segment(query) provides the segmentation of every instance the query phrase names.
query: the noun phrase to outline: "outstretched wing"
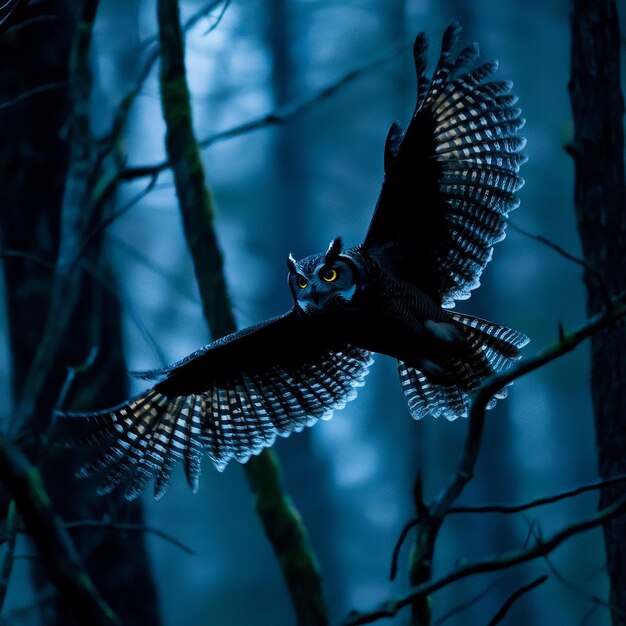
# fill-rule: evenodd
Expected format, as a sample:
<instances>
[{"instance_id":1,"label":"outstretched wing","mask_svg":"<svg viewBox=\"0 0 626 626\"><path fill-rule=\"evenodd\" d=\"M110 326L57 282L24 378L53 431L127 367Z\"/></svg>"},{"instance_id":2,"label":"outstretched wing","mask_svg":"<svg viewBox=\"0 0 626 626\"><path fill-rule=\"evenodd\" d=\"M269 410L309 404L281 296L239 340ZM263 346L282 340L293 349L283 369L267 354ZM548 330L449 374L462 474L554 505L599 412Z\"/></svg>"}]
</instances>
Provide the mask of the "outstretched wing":
<instances>
[{"instance_id":1,"label":"outstretched wing","mask_svg":"<svg viewBox=\"0 0 626 626\"><path fill-rule=\"evenodd\" d=\"M370 353L328 336L322 323L301 319L294 311L216 341L169 368L155 373L164 377L153 388L126 403L108 410L89 414L61 414L62 421L75 433L79 427L88 429L84 436L74 437L70 444L96 444L103 449L95 460L79 470L79 477L87 477L106 470L107 474L97 491L107 493L122 483L127 483L126 496L130 499L137 497L152 477L156 477L154 497L163 496L175 464L183 459L188 481L193 491L197 491L202 453L206 452L218 469L222 470L231 458L243 463L266 447L273 445L277 435L284 437L322 419L329 419L335 409L339 409L356 396L355 388L361 386L371 361Z\"/></svg>"},{"instance_id":2,"label":"outstretched wing","mask_svg":"<svg viewBox=\"0 0 626 626\"><path fill-rule=\"evenodd\" d=\"M385 176L377 206L363 246L405 280L409 280L444 306L454 306L454 300L467 299L492 255L493 244L505 237L507 213L520 203L514 194L524 183L518 174L520 166L526 159L520 153L526 141L517 135L524 122L514 105L517 99L510 93L512 82L489 80L497 68L497 62L490 62L468 71L478 56L477 44L463 49L455 59L450 54L461 28L452 24L444 34L441 53L432 81L425 77L427 42L423 32L415 40L414 53L418 84L416 109L410 123L403 131L396 122L391 128L385 146Z\"/></svg>"}]
</instances>

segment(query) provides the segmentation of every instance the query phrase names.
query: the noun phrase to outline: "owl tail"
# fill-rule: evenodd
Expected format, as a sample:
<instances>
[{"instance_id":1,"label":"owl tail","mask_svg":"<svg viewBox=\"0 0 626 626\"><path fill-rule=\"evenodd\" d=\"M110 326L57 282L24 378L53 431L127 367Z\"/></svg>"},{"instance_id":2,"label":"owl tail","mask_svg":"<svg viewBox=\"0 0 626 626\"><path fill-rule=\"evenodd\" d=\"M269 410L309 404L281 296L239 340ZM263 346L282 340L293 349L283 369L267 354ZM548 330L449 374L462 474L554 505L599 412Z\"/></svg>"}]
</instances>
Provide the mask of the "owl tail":
<instances>
[{"instance_id":1,"label":"owl tail","mask_svg":"<svg viewBox=\"0 0 626 626\"><path fill-rule=\"evenodd\" d=\"M521 332L475 317L459 314L450 314L468 347L462 357L451 358L446 367L451 384L441 384L430 381L422 371L398 360L398 368L402 386L412 418L420 419L429 413L436 417L444 417L451 420L468 415L471 392L477 388L483 380L506 369L521 357L519 350L529 342L529 338ZM507 397L507 389L503 388L495 394L486 407L492 409L498 400Z\"/></svg>"}]
</instances>

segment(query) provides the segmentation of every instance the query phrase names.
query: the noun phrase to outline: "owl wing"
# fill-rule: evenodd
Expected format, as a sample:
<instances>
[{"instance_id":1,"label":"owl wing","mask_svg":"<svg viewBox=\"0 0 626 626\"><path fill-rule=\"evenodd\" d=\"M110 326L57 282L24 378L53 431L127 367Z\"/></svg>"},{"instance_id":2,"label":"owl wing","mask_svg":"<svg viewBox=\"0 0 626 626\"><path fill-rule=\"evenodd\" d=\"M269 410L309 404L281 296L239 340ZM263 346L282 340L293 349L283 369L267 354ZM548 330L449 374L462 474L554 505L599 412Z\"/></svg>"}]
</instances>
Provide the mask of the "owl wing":
<instances>
[{"instance_id":1,"label":"owl wing","mask_svg":"<svg viewBox=\"0 0 626 626\"><path fill-rule=\"evenodd\" d=\"M62 419L75 435L79 426L85 429L84 434L72 437L70 445L89 444L101 447L101 451L95 460L79 470L78 477L88 477L100 472L108 472L97 490L102 494L107 493L123 482L127 483L126 498L136 498L152 477L156 478L154 492L156 498L163 496L175 464L182 459L190 486L195 493L198 487L201 457L205 451L218 469L222 471L231 457L242 463L273 444L277 435L285 437L315 423L320 419L329 419L334 411L356 396L356 388L362 385L371 363L371 353L330 337L321 322L302 319L293 311L218 340L165 370L148 373L162 378L154 387L124 404L101 412L86 414L60 414Z\"/></svg>"},{"instance_id":2,"label":"owl wing","mask_svg":"<svg viewBox=\"0 0 626 626\"><path fill-rule=\"evenodd\" d=\"M423 32L415 40L414 55L418 85L416 110L405 130L396 123L390 128L385 147L385 174L381 192L364 244L365 249L404 279L413 283L444 306L454 306L454 300L468 299L471 290L479 285L479 277L491 257L493 244L504 238L508 212L520 204L514 194L525 182L518 174L520 166L527 159L519 153L526 141L517 135L524 122L514 105L517 98L510 94L512 82L489 80L497 68L497 62L490 62L471 70L467 68L479 57L476 44L463 49L455 59L450 53L460 30L459 25L451 25L445 32L440 56L432 81L425 77L427 42Z\"/></svg>"}]
</instances>

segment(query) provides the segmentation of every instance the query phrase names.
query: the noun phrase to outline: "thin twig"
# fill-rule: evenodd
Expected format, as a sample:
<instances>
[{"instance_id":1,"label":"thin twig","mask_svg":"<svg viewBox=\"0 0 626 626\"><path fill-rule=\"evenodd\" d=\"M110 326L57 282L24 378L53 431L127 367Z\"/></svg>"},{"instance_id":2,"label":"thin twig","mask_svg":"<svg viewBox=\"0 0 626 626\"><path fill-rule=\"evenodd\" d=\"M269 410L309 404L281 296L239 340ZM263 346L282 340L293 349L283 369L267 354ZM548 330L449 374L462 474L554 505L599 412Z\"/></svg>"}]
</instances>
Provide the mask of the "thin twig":
<instances>
[{"instance_id":1,"label":"thin twig","mask_svg":"<svg viewBox=\"0 0 626 626\"><path fill-rule=\"evenodd\" d=\"M564 577L549 557L549 555L545 555L543 558L551 572L560 583L567 588L572 591L578 596L583 596L588 598L593 603L600 607L605 608L610 612L614 612L623 619L626 618L623 612L618 610L617 607L612 606L609 602L591 593L584 588L573 583Z\"/></svg>"},{"instance_id":2,"label":"thin twig","mask_svg":"<svg viewBox=\"0 0 626 626\"><path fill-rule=\"evenodd\" d=\"M611 299L611 308L591 318L577 330L569 334L564 333L557 343L541 352L534 357L521 362L506 372L492 376L485 381L473 396L470 409L468 429L462 455L452 480L429 507L430 517L421 532L428 533L430 541L434 542L441 524L473 475L481 444L487 404L495 393L512 381L545 365L576 348L579 344L598 331L608 327L626 315L626 291ZM413 593L400 601L390 601L380 611L367 614L353 614L355 620L365 619L365 621L353 621L350 617L346 623L366 623L389 615L388 607L392 607L394 613L402 607L412 602L415 598L435 590L458 579L454 573L436 583L423 584L415 587Z\"/></svg>"},{"instance_id":3,"label":"thin twig","mask_svg":"<svg viewBox=\"0 0 626 626\"><path fill-rule=\"evenodd\" d=\"M554 503L564 499L574 497L583 493L626 481L626 474L621 475L574 488L570 490L516 505L495 505L475 506L453 507L449 509L448 514L477 514L488 513L515 514L529 509ZM392 555L390 571L390 580L394 581L397 574L399 553L411 529L420 522L416 517L406 523L402 530L394 547Z\"/></svg>"},{"instance_id":4,"label":"thin twig","mask_svg":"<svg viewBox=\"0 0 626 626\"><path fill-rule=\"evenodd\" d=\"M0 111L18 105L27 100L35 96L69 86L67 81L60 81L58 82L51 82L31 89L21 94L10 100L0 103Z\"/></svg>"},{"instance_id":5,"label":"thin twig","mask_svg":"<svg viewBox=\"0 0 626 626\"><path fill-rule=\"evenodd\" d=\"M128 212L150 193L153 189L157 181L157 175L153 175L150 179L149 183L124 205L103 219L87 234L83 240L81 248L77 256L82 257L92 242L113 223Z\"/></svg>"},{"instance_id":6,"label":"thin twig","mask_svg":"<svg viewBox=\"0 0 626 626\"><path fill-rule=\"evenodd\" d=\"M90 527L110 529L126 532L138 532L152 534L177 547L186 553L192 556L198 555L195 551L173 536L157 528L141 524L117 522L104 519L106 520L78 520L64 523L67 529Z\"/></svg>"},{"instance_id":7,"label":"thin twig","mask_svg":"<svg viewBox=\"0 0 626 626\"><path fill-rule=\"evenodd\" d=\"M544 350L533 357L522 361L505 372L489 377L474 394L470 410L468 431L462 456L452 481L436 500L431 509L433 517L440 520L446 515L473 475L475 465L480 448L487 404L494 394L511 382L526 374L534 371L575 349L578 345L600 330L608 327L626 315L626 292L623 292L611 299L611 307L605 311L592 317L577 330L563 336L556 344Z\"/></svg>"},{"instance_id":8,"label":"thin twig","mask_svg":"<svg viewBox=\"0 0 626 626\"><path fill-rule=\"evenodd\" d=\"M392 554L389 578L390 581L394 581L397 575L399 554L402 547L409 533L420 521L418 518L414 518L405 524L397 540Z\"/></svg>"},{"instance_id":9,"label":"thin twig","mask_svg":"<svg viewBox=\"0 0 626 626\"><path fill-rule=\"evenodd\" d=\"M218 15L215 20L207 29L204 33L205 38L218 27L231 3L231 0L223 0L223 4ZM195 24L191 24L191 18L184 24L183 29L185 32ZM205 8L205 13L208 12Z\"/></svg>"},{"instance_id":10,"label":"thin twig","mask_svg":"<svg viewBox=\"0 0 626 626\"><path fill-rule=\"evenodd\" d=\"M197 306L201 303L196 293L192 293L182 285L179 276L173 273L169 273L167 270L160 266L136 247L118 237L108 234L106 240L108 243L118 247L123 253L132 257L135 261L143 266L167 283L169 288L177 292L182 298Z\"/></svg>"},{"instance_id":11,"label":"thin twig","mask_svg":"<svg viewBox=\"0 0 626 626\"><path fill-rule=\"evenodd\" d=\"M0 259L14 259L25 260L45 268L53 271L55 268L54 262L44 259L36 254L18 250L9 249L0 250Z\"/></svg>"},{"instance_id":12,"label":"thin twig","mask_svg":"<svg viewBox=\"0 0 626 626\"><path fill-rule=\"evenodd\" d=\"M524 503L516 505L494 505L478 506L454 507L449 510L449 514L497 513L506 514L512 514L553 503L591 491L601 489L608 486L626 481L626 473L607 479L584 485L546 497L540 498Z\"/></svg>"},{"instance_id":13,"label":"thin twig","mask_svg":"<svg viewBox=\"0 0 626 626\"><path fill-rule=\"evenodd\" d=\"M485 588L469 600L455 607L443 615L435 622L433 626L440 626L455 615L466 610L477 603L486 596L494 589L503 583L504 577L500 577Z\"/></svg>"},{"instance_id":14,"label":"thin twig","mask_svg":"<svg viewBox=\"0 0 626 626\"><path fill-rule=\"evenodd\" d=\"M530 583L520 588L511 594L494 617L489 623L488 626L495 626L503 620L512 606L519 598L547 581L548 577L547 575L542 575Z\"/></svg>"},{"instance_id":15,"label":"thin twig","mask_svg":"<svg viewBox=\"0 0 626 626\"><path fill-rule=\"evenodd\" d=\"M141 319L139 315L131 305L127 301L123 303L125 312L138 329L144 340L154 351L160 363L164 366L168 364L169 360L156 340ZM110 281L100 269L83 258L79 267L95 280L98 284L117 300L122 302L121 298Z\"/></svg>"},{"instance_id":16,"label":"thin twig","mask_svg":"<svg viewBox=\"0 0 626 626\"><path fill-rule=\"evenodd\" d=\"M537 241L557 253L564 258L584 268L595 280L601 293L604 304L607 309L611 306L611 297L609 288L605 279L601 272L600 272L588 262L570 253L559 245L542 235L531 233L518 225L509 219L508 223L511 228L525 237Z\"/></svg>"},{"instance_id":17,"label":"thin twig","mask_svg":"<svg viewBox=\"0 0 626 626\"><path fill-rule=\"evenodd\" d=\"M36 24L44 22L57 21L60 16L52 14L48 14L46 15L41 15L30 18L17 23L12 25L5 30L4 33L6 35L10 33L13 34L18 31Z\"/></svg>"},{"instance_id":18,"label":"thin twig","mask_svg":"<svg viewBox=\"0 0 626 626\"><path fill-rule=\"evenodd\" d=\"M97 346L93 346L90 350L85 360L81 363L75 366L69 366L65 380L56 400L53 413L56 414L64 406L66 398L77 374L87 372L93 365L97 357L99 351Z\"/></svg>"},{"instance_id":19,"label":"thin twig","mask_svg":"<svg viewBox=\"0 0 626 626\"><path fill-rule=\"evenodd\" d=\"M316 93L297 103L293 103L276 112L272 112L234 127L207 137L199 141L200 147L204 149L216 143L229 139L269 126L283 123L295 116L304 113L322 101L328 98L358 78L395 58L407 48L406 44L394 48L380 57L360 67L351 70L334 82L321 89Z\"/></svg>"},{"instance_id":20,"label":"thin twig","mask_svg":"<svg viewBox=\"0 0 626 626\"><path fill-rule=\"evenodd\" d=\"M147 344L151 346L160 361L163 365L167 365L169 361L161 348L133 308L128 306L128 303L124 303L126 312L143 337ZM121 303L122 301L119 294L98 268L83 259L79 264L79 269L85 272L92 278L113 297ZM35 254L17 250L0 250L0 259L18 259L28 261L54 271L55 267L54 263L46 260Z\"/></svg>"},{"instance_id":21,"label":"thin twig","mask_svg":"<svg viewBox=\"0 0 626 626\"><path fill-rule=\"evenodd\" d=\"M395 58L408 46L406 44L394 48L389 52L369 63L358 68L351 70L335 81L299 102L293 103L278 111L268 113L214 134L202 139L198 143L201 148L205 149L219 142L231 139L266 127L283 123L296 116L305 112L370 71ZM170 167L170 160L150 165L128 167L121 174L122 180L129 180L158 174Z\"/></svg>"},{"instance_id":22,"label":"thin twig","mask_svg":"<svg viewBox=\"0 0 626 626\"><path fill-rule=\"evenodd\" d=\"M422 544L433 547L441 525L465 487L472 478L481 446L487 405L495 393L514 380L543 366L570 351L594 333L609 326L626 314L626 291L613 298L604 312L593 317L576 331L568 335L563 331L559 333L559 341L553 346L545 350L534 357L523 361L505 372L489 377L473 395L468 421L469 422L462 455L455 472L447 487L443 489L433 503L428 506L429 515L418 523ZM426 554L425 558L432 561L432 554Z\"/></svg>"},{"instance_id":23,"label":"thin twig","mask_svg":"<svg viewBox=\"0 0 626 626\"><path fill-rule=\"evenodd\" d=\"M126 126L131 110L145 83L160 56L160 47L157 33L141 44L143 48L148 45L155 44L143 63L136 82L134 86L121 101L114 118L111 130L107 139L108 145L112 148L118 145ZM183 25L182 30L186 33L192 28L208 13L223 3L220 13L208 30L207 34L216 28L222 20L231 0L216 0L194 12ZM152 187L156 181L160 172L154 172L152 176L153 180ZM120 179L119 172L116 177L118 183Z\"/></svg>"},{"instance_id":24,"label":"thin twig","mask_svg":"<svg viewBox=\"0 0 626 626\"><path fill-rule=\"evenodd\" d=\"M230 0L214 0L199 9L188 18L182 25L182 31L186 33L194 27L204 17L222 3L227 6L230 4ZM147 47L154 44L158 47L159 43L159 35L158 32L144 39L140 44L141 47ZM211 26L211 31L218 25L222 18L225 10L221 9L218 17L218 21Z\"/></svg>"},{"instance_id":25,"label":"thin twig","mask_svg":"<svg viewBox=\"0 0 626 626\"><path fill-rule=\"evenodd\" d=\"M401 609L411 604L416 598L428 595L462 579L479 574L509 569L515 566L535 559L550 553L571 537L602 525L626 513L626 496L598 512L594 517L569 525L546 540L537 541L529 548L470 563L434 581L422 584L415 587L406 595L400 598L386 601L379 608L369 612L359 612L353 611L343 622L344 626L354 626L371 623L380 619L394 616Z\"/></svg>"}]
</instances>

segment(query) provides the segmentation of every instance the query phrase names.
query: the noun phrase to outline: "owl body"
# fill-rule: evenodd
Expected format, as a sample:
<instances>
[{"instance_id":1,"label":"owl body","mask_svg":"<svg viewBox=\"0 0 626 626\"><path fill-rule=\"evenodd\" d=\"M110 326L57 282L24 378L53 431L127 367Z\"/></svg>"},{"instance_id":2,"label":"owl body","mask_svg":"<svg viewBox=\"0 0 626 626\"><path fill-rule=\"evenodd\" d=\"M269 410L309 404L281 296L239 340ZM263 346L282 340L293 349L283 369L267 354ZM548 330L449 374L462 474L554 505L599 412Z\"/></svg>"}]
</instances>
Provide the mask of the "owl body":
<instances>
[{"instance_id":1,"label":"owl body","mask_svg":"<svg viewBox=\"0 0 626 626\"><path fill-rule=\"evenodd\" d=\"M327 418L355 397L370 367L373 352L396 358L400 382L411 416L417 420L429 414L451 420L468 415L472 393L490 376L512 365L529 339L521 332L452 309L456 302L469 298L492 255L493 245L504 238L508 213L520 204L515 192L524 184L519 172L525 140L517 134L523 124L510 81L490 80L498 65L494 61L475 66L479 50L474 43L453 56L452 49L460 28L453 24L443 35L440 57L431 79L426 74L427 42L424 33L415 38L414 58L418 83L416 109L405 128L394 122L385 141L383 185L363 244L344 250L339 237L323 252L298 261L288 255L289 285L294 303L292 310L214 342L169 367L140 375L156 382L149 390L116 407L89 414L63 414L57 424L69 426L73 442L100 446L100 453L78 473L81 478L104 472L98 493L106 493L125 482L127 498L137 497L153 477L155 497L163 496L175 464L182 460L192 491L198 489L201 458L206 454L220 471L231 458L243 463L276 440ZM494 395L488 408L507 395L505 388Z\"/></svg>"},{"instance_id":2,"label":"owl body","mask_svg":"<svg viewBox=\"0 0 626 626\"><path fill-rule=\"evenodd\" d=\"M383 354L402 361L411 366L427 371L439 381L453 382L453 377L445 374L446 366L452 357L462 358L468 347L459 324L438 303L412 283L401 279L377 259L377 253L371 254L359 246L341 251L341 239L334 239L325 255L313 255L295 263L292 259L288 263L290 274L289 278L296 308L304 320L323 325L330 334L368 351Z\"/></svg>"}]
</instances>

